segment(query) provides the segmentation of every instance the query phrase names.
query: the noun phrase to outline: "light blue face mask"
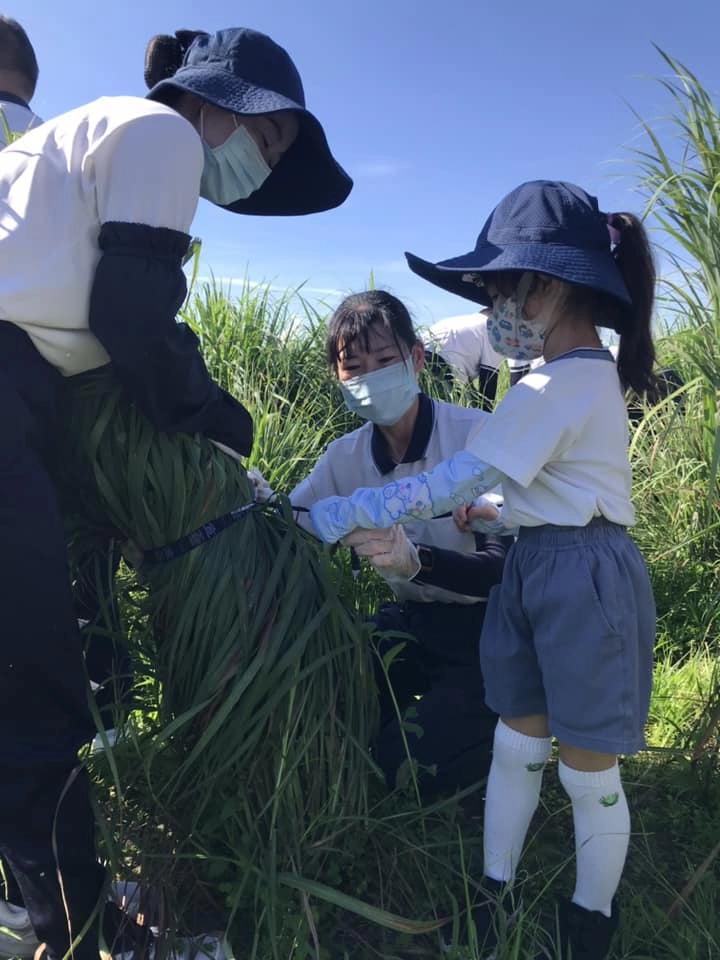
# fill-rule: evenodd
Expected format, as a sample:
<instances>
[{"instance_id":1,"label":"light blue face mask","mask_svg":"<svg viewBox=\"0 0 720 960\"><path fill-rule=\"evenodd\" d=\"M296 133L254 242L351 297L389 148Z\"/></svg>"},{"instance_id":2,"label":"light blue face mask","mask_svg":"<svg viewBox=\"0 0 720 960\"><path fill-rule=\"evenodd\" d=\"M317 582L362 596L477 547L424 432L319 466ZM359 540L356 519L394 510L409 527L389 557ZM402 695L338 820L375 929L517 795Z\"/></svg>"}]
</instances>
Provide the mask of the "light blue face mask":
<instances>
[{"instance_id":1,"label":"light blue face mask","mask_svg":"<svg viewBox=\"0 0 720 960\"><path fill-rule=\"evenodd\" d=\"M348 409L362 418L381 426L390 426L398 422L411 406L416 395L420 392L413 366L412 358L408 357L402 362L395 363L382 369L339 382L344 401Z\"/></svg>"},{"instance_id":2,"label":"light blue face mask","mask_svg":"<svg viewBox=\"0 0 720 960\"><path fill-rule=\"evenodd\" d=\"M214 148L209 147L203 137L203 116L202 111L200 119L201 124L200 133L204 154L204 163L200 185L200 196L223 206L248 197L262 185L272 171L265 161L259 148L244 126L238 124L237 119L233 116L236 128L225 142Z\"/></svg>"}]
</instances>

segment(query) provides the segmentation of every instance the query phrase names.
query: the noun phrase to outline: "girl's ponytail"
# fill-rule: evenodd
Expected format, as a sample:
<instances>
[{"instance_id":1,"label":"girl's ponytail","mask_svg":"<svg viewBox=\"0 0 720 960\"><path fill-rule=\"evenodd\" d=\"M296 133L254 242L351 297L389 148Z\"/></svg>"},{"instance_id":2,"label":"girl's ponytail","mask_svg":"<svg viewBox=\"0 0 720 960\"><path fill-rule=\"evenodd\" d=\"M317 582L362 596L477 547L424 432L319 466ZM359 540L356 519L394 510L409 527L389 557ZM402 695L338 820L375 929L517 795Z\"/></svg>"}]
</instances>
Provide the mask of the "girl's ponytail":
<instances>
[{"instance_id":1,"label":"girl's ponytail","mask_svg":"<svg viewBox=\"0 0 720 960\"><path fill-rule=\"evenodd\" d=\"M613 255L631 297L632 304L625 309L620 331L620 341L617 362L618 371L623 387L641 395L654 387L653 371L655 355L652 333L652 319L656 274L647 234L640 220L631 213L616 213L606 215L613 248Z\"/></svg>"}]
</instances>

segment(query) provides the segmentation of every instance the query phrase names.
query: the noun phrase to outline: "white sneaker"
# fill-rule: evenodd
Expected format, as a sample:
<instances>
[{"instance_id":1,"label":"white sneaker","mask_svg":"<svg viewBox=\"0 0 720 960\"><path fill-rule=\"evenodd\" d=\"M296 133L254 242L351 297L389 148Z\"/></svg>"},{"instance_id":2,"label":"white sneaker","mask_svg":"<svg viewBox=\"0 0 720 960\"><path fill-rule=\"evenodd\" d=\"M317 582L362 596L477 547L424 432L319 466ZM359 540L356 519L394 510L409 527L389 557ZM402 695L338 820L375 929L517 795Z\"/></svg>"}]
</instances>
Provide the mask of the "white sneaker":
<instances>
[{"instance_id":1,"label":"white sneaker","mask_svg":"<svg viewBox=\"0 0 720 960\"><path fill-rule=\"evenodd\" d=\"M29 919L28 911L21 907L0 899L0 958L32 958L39 944Z\"/></svg>"}]
</instances>

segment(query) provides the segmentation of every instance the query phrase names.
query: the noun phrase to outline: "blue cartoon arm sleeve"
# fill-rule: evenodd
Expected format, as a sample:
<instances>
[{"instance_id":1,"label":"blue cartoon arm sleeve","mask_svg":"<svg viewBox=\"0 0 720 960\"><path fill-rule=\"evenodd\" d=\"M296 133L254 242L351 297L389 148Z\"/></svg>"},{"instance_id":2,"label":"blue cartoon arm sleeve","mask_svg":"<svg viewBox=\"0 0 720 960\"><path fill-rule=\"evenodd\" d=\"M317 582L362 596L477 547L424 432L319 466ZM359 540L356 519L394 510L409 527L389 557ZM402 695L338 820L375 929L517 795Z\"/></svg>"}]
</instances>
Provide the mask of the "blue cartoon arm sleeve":
<instances>
[{"instance_id":1,"label":"blue cartoon arm sleeve","mask_svg":"<svg viewBox=\"0 0 720 960\"><path fill-rule=\"evenodd\" d=\"M427 519L444 514L464 504L470 503L481 494L499 485L503 474L465 450L437 465L430 471L389 483L384 487L358 489L348 497L329 497L318 501L310 508L310 519L319 539L329 543L336 542L357 527L368 529L387 528L394 524Z\"/></svg>"}]
</instances>

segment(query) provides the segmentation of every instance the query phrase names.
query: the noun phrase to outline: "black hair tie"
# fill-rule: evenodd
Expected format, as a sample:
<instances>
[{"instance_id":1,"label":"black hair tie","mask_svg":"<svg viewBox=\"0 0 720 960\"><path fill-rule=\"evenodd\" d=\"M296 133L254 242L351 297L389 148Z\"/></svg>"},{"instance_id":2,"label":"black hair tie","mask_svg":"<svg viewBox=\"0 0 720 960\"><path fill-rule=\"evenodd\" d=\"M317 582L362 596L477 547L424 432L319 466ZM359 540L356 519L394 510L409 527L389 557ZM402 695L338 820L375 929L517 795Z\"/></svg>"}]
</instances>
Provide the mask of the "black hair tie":
<instances>
[{"instance_id":1,"label":"black hair tie","mask_svg":"<svg viewBox=\"0 0 720 960\"><path fill-rule=\"evenodd\" d=\"M208 36L207 31L199 31L182 29L175 32L175 36L167 35L155 35L148 43L145 54L144 80L149 90L160 81L171 78L182 65L185 55L191 44L198 36Z\"/></svg>"}]
</instances>

